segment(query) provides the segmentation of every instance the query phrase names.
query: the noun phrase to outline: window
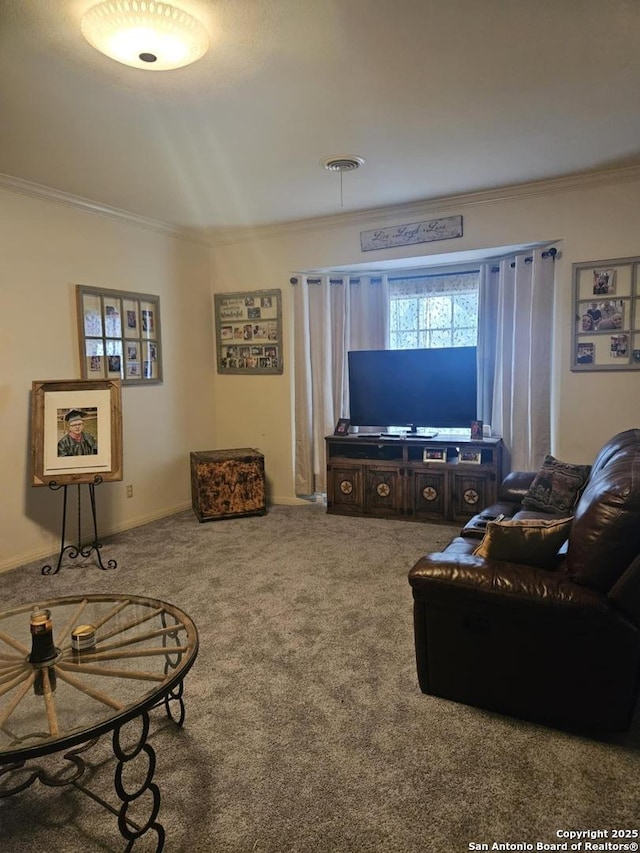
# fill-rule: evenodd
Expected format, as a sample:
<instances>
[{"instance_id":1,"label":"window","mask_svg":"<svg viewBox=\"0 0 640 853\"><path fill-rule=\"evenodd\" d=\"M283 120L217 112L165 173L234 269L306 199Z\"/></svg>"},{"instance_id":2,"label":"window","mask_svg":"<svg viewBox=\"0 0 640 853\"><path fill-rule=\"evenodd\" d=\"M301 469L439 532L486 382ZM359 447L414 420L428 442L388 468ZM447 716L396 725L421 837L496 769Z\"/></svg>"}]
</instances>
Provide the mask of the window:
<instances>
[{"instance_id":1,"label":"window","mask_svg":"<svg viewBox=\"0 0 640 853\"><path fill-rule=\"evenodd\" d=\"M389 307L389 348L394 349L429 348L459 346L476 346L477 340L479 271L455 273L390 280L389 285L390 302Z\"/></svg>"}]
</instances>

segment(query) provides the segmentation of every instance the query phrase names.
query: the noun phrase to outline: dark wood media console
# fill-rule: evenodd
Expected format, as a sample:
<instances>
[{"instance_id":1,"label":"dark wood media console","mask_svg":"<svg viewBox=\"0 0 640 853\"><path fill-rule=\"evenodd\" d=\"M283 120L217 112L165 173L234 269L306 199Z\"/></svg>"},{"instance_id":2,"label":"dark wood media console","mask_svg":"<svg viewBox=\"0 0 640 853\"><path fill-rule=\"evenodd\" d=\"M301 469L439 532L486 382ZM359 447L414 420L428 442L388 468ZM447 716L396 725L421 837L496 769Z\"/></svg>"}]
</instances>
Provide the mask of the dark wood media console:
<instances>
[{"instance_id":1,"label":"dark wood media console","mask_svg":"<svg viewBox=\"0 0 640 853\"><path fill-rule=\"evenodd\" d=\"M471 441L467 436L448 436L441 438L354 435L326 437L327 473L327 512L347 515L370 516L442 523L464 521L476 514L479 509L497 500L497 488L502 479L502 438L492 438ZM425 456L443 456L443 461L428 460ZM480 461L465 461L465 455L469 457Z\"/></svg>"}]
</instances>

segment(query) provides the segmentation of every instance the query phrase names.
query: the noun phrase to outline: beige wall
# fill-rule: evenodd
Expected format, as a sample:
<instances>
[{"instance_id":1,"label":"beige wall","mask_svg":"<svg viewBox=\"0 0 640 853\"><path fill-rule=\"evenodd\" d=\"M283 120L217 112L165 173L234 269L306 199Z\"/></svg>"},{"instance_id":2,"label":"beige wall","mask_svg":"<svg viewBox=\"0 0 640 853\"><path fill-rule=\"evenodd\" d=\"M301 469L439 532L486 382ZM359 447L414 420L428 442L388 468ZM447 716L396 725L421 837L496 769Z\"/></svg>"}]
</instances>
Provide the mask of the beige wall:
<instances>
[{"instance_id":1,"label":"beige wall","mask_svg":"<svg viewBox=\"0 0 640 853\"><path fill-rule=\"evenodd\" d=\"M80 379L74 284L159 294L161 302L164 379L163 385L122 389L123 409L124 482L102 484L96 491L101 533L127 528L190 505L189 451L215 446L212 387L215 380L211 312L208 249L149 229L12 192L0 191L0 424L2 431L0 542L0 570L58 550L62 493L30 486L30 392L32 380ZM135 496L127 500L124 489L131 482ZM72 519L75 532L75 490L73 486Z\"/></svg>"},{"instance_id":2,"label":"beige wall","mask_svg":"<svg viewBox=\"0 0 640 853\"><path fill-rule=\"evenodd\" d=\"M283 377L226 377L214 385L217 433L224 446L240 436L243 443L258 444L265 453L272 494L280 498L294 496L293 477L288 461L293 457L292 420L292 323L290 274L300 270L429 255L502 246L551 241L562 251L556 263L556 322L553 361L553 403L554 417L552 453L568 461L588 462L606 439L616 432L640 424L640 375L636 373L571 373L570 366L572 263L640 255L640 172L629 172L626 179L599 176L572 189L567 181L548 185L542 194L539 189L506 191L489 198L485 195L437 208L412 209L385 217L346 216L331 222L258 230L249 238L215 245L213 252L213 285L215 292L278 287L283 291L285 330L285 371ZM460 213L464 219L464 238L367 254L360 252L359 231Z\"/></svg>"},{"instance_id":3,"label":"beige wall","mask_svg":"<svg viewBox=\"0 0 640 853\"><path fill-rule=\"evenodd\" d=\"M443 205L392 211L389 215L337 217L331 221L257 231L251 236L207 248L156 231L55 203L0 190L0 366L0 424L2 431L0 571L57 551L62 495L29 485L29 400L32 380L79 379L74 284L160 294L165 368L163 385L123 389L124 481L100 486L98 496L100 528L105 535L190 506L189 455L190 450L252 446L265 453L269 500L293 504L293 338L290 275L302 269L339 266L553 240L562 253L556 264L556 321L554 351L554 408L553 453L569 461L590 461L601 444L616 431L640 424L640 376L636 373L574 373L570 372L571 263L640 255L640 173L630 170L628 180L597 178L577 189L556 183L541 193L538 188L503 192L495 197L479 196ZM282 289L285 342L285 369L282 376L220 376L215 372L211 293L273 288ZM458 213L464 216L464 238L362 255L359 246L359 231ZM126 499L126 483L134 484L134 498Z\"/></svg>"}]
</instances>

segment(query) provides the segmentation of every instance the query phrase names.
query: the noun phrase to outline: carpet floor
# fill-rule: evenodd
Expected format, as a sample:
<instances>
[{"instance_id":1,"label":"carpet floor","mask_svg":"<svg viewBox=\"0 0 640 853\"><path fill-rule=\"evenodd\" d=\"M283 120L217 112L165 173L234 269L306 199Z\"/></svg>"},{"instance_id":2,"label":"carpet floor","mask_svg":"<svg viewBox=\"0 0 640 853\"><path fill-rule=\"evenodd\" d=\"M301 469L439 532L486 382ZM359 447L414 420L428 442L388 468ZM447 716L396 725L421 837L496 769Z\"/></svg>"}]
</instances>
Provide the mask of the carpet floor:
<instances>
[{"instance_id":1,"label":"carpet floor","mask_svg":"<svg viewBox=\"0 0 640 853\"><path fill-rule=\"evenodd\" d=\"M640 721L626 734L598 740L521 721L421 694L416 682L412 626L412 600L406 572L423 553L441 548L458 529L417 523L329 516L321 505L271 508L267 515L199 524L191 510L105 539L102 560L117 559L117 569L102 571L93 564L63 566L57 575L43 577L39 562L0 575L3 609L55 596L108 592L154 596L179 606L193 618L200 636L200 654L185 681L186 722L181 730L168 721L161 708L153 711L150 740L157 754L156 780L162 792L160 819L167 831L165 850L192 853L454 853L500 844L560 843L559 831L637 829L640 823ZM125 851L114 817L78 791L35 784L20 794L0 801L0 851L4 853ZM94 749L88 785L115 804L110 739L106 735ZM156 849L140 843L133 850Z\"/></svg>"}]
</instances>

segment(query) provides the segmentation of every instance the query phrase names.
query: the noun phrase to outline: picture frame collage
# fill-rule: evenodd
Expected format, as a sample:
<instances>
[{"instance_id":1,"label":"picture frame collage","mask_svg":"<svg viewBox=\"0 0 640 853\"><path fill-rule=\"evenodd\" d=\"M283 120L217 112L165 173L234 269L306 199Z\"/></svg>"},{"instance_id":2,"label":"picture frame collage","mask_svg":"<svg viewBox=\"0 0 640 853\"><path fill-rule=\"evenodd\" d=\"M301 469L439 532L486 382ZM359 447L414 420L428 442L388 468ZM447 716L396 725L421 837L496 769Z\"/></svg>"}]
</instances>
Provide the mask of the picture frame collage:
<instances>
[{"instance_id":1,"label":"picture frame collage","mask_svg":"<svg viewBox=\"0 0 640 853\"><path fill-rule=\"evenodd\" d=\"M124 385L136 386L162 383L162 350L160 332L160 301L158 296L146 294L76 285L76 293L80 354L81 376L87 380L120 379Z\"/></svg>"},{"instance_id":2,"label":"picture frame collage","mask_svg":"<svg viewBox=\"0 0 640 853\"><path fill-rule=\"evenodd\" d=\"M576 372L597 371L640 370L640 257L635 257L573 264L573 301L574 309L572 358L571 369Z\"/></svg>"},{"instance_id":3,"label":"picture frame collage","mask_svg":"<svg viewBox=\"0 0 640 853\"><path fill-rule=\"evenodd\" d=\"M221 374L283 374L282 312L281 293L279 289L214 294L215 325L217 346L217 371Z\"/></svg>"}]
</instances>

